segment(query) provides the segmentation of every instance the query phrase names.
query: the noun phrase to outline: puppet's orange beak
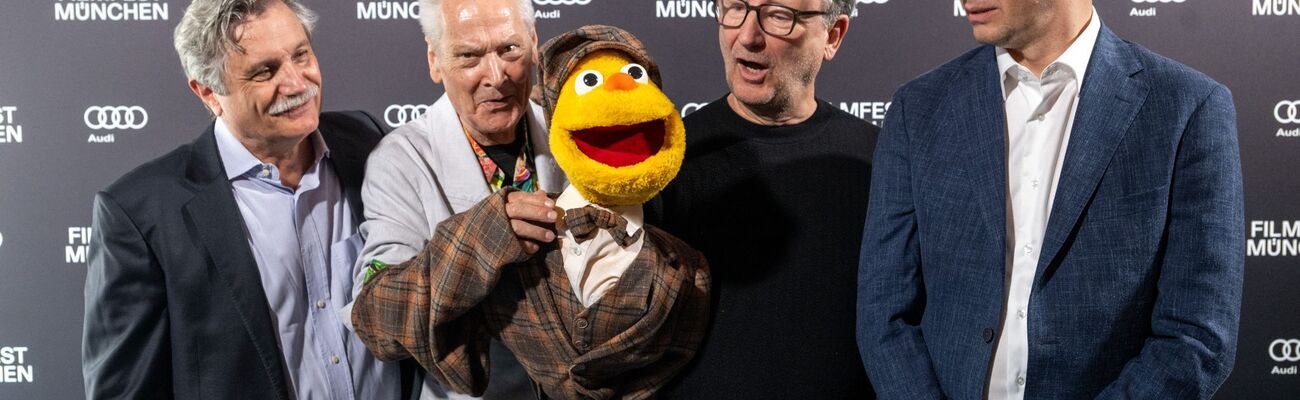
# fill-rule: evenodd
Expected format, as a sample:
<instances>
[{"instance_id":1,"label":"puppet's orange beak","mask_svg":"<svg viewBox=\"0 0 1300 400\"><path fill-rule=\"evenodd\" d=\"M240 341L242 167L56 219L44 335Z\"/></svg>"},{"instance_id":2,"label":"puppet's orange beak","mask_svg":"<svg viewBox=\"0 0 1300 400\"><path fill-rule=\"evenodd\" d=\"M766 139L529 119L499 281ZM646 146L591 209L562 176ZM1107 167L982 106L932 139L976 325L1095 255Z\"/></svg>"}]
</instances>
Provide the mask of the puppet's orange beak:
<instances>
[{"instance_id":1,"label":"puppet's orange beak","mask_svg":"<svg viewBox=\"0 0 1300 400\"><path fill-rule=\"evenodd\" d=\"M611 76L605 86L608 90L617 91L625 91L633 89L637 87L636 80L626 73L620 72Z\"/></svg>"}]
</instances>

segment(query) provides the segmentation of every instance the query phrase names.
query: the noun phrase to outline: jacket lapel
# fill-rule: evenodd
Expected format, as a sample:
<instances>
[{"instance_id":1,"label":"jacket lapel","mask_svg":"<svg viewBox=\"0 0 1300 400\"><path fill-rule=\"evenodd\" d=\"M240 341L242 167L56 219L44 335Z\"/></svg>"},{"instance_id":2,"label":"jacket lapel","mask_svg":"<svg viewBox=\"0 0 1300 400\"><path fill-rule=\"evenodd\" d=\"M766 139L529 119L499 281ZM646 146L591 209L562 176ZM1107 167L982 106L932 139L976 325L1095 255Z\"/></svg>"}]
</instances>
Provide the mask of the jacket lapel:
<instances>
[{"instance_id":1,"label":"jacket lapel","mask_svg":"<svg viewBox=\"0 0 1300 400\"><path fill-rule=\"evenodd\" d=\"M990 237L1000 241L998 248L1005 248L1006 226L1006 145L1004 101L993 47L987 46L968 63L959 82L948 95L954 103L950 108L957 116L948 120L959 125L957 130L942 130L948 132L960 132L956 137L951 138L965 159L958 162L971 168L963 172L968 181L983 222Z\"/></svg>"},{"instance_id":2,"label":"jacket lapel","mask_svg":"<svg viewBox=\"0 0 1300 400\"><path fill-rule=\"evenodd\" d=\"M347 132L336 132L334 124L329 124L323 114L318 129L331 152L327 158L340 182L353 214L353 221L364 221L363 206L360 190L363 178L365 161L365 154L358 150L368 150L370 147L356 141L354 137Z\"/></svg>"},{"instance_id":3,"label":"jacket lapel","mask_svg":"<svg viewBox=\"0 0 1300 400\"><path fill-rule=\"evenodd\" d=\"M1061 256L1060 252L1068 238L1076 228L1082 211L1090 201L1119 144L1145 100L1148 88L1144 83L1133 76L1142 70L1142 65L1126 44L1103 25L1093 52L1082 88L1051 212L1035 277L1035 290L1041 288L1055 271L1047 269Z\"/></svg>"},{"instance_id":4,"label":"jacket lapel","mask_svg":"<svg viewBox=\"0 0 1300 400\"><path fill-rule=\"evenodd\" d=\"M203 248L207 266L217 281L229 291L229 298L213 300L219 302L229 302L239 315L244 328L257 350L262 366L281 398L289 398L285 370L280 354L273 321L256 262L248 245L245 225L226 178L217 148L212 125L193 145L187 178L195 189L195 196L183 206L183 211L191 223L188 227L191 235L198 238L198 242Z\"/></svg>"},{"instance_id":5,"label":"jacket lapel","mask_svg":"<svg viewBox=\"0 0 1300 400\"><path fill-rule=\"evenodd\" d=\"M438 161L432 165L454 213L462 213L491 194L479 163L468 142L458 117L448 97L444 94L428 112L434 117L429 120L436 123L430 126L429 142L433 148L429 150L429 154L439 154Z\"/></svg>"}]
</instances>

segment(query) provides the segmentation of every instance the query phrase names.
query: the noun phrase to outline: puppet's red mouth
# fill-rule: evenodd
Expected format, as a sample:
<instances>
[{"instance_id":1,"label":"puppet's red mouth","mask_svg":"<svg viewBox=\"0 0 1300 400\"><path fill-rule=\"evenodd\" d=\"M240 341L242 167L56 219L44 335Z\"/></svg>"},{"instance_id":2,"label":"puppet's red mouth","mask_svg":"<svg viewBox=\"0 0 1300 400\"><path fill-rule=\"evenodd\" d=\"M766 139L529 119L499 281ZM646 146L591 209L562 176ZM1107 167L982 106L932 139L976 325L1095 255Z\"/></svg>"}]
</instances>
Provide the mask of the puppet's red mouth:
<instances>
[{"instance_id":1,"label":"puppet's red mouth","mask_svg":"<svg viewBox=\"0 0 1300 400\"><path fill-rule=\"evenodd\" d=\"M599 127L575 131L570 134L580 151L593 160L614 167L622 167L636 164L656 154L662 148L665 137L664 120L655 120L633 125Z\"/></svg>"}]
</instances>

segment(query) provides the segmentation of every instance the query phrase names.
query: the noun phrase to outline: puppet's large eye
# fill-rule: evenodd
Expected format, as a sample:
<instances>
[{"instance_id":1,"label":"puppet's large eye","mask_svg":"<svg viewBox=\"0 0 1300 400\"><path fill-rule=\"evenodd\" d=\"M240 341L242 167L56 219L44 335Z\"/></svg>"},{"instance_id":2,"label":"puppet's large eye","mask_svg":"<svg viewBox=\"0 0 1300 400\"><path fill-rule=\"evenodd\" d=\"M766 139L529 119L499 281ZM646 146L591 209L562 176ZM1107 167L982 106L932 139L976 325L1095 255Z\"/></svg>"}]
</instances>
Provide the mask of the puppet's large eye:
<instances>
[{"instance_id":1,"label":"puppet's large eye","mask_svg":"<svg viewBox=\"0 0 1300 400\"><path fill-rule=\"evenodd\" d=\"M621 68L621 72L625 73L632 77L637 82L643 84L648 83L648 74L643 66L636 63L629 63Z\"/></svg>"},{"instance_id":2,"label":"puppet's large eye","mask_svg":"<svg viewBox=\"0 0 1300 400\"><path fill-rule=\"evenodd\" d=\"M604 83L604 77L600 72L593 70L584 70L578 74L574 87L575 90L578 95L583 95Z\"/></svg>"}]
</instances>

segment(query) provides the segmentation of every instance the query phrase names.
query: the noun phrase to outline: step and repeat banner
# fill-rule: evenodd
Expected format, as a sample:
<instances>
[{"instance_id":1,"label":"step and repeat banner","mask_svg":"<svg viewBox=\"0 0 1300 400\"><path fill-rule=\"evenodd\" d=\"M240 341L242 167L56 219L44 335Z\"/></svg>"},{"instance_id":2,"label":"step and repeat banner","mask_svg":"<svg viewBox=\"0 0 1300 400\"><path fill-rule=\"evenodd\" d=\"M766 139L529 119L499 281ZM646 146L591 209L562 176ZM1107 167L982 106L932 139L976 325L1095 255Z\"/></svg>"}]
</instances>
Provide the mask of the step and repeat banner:
<instances>
[{"instance_id":1,"label":"step and repeat banner","mask_svg":"<svg viewBox=\"0 0 1300 400\"><path fill-rule=\"evenodd\" d=\"M0 6L0 130L0 399L73 399L83 397L80 358L84 281L94 193L134 167L198 137L210 117L189 90L172 44L172 33L189 0L9 0ZM1246 279L1236 368L1217 396L1224 399L1294 399L1300 396L1300 171L1300 0L1095 0L1101 19L1117 34L1198 69L1230 87L1236 100L1245 184ZM321 16L313 39L322 70L324 109L362 109L395 128L421 113L440 96L442 90L429 79L415 1L359 0L306 0ZM975 46L958 0L858 0L846 40L836 59L825 66L818 81L818 97L868 122L881 123L893 93L901 84ZM617 25L637 34L660 62L666 92L686 114L726 94L711 0L534 0L540 41L590 22Z\"/></svg>"}]
</instances>

